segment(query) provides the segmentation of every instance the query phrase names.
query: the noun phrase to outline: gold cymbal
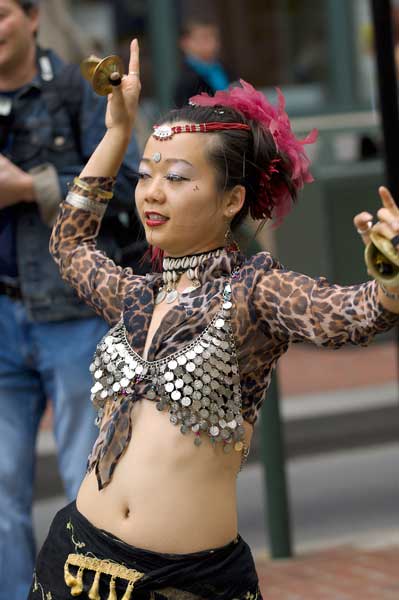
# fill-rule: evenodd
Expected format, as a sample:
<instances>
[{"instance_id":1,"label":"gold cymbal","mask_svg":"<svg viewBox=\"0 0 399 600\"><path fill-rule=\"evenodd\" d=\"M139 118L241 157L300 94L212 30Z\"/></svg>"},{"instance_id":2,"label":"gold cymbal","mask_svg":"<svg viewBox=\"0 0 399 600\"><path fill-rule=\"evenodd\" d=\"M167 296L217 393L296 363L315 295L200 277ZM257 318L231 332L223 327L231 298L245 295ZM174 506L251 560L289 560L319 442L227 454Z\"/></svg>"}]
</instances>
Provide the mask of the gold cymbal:
<instances>
[{"instance_id":1,"label":"gold cymbal","mask_svg":"<svg viewBox=\"0 0 399 600\"><path fill-rule=\"evenodd\" d=\"M90 56L82 61L80 65L81 70L82 74L85 78L86 79L91 82L93 75L95 69L101 61L102 59L94 55L90 55Z\"/></svg>"},{"instance_id":2,"label":"gold cymbal","mask_svg":"<svg viewBox=\"0 0 399 600\"><path fill-rule=\"evenodd\" d=\"M385 284L394 286L399 285L399 255L390 241L379 234L371 231L370 236L371 241L365 251L365 257L369 272L377 280Z\"/></svg>"},{"instance_id":3,"label":"gold cymbal","mask_svg":"<svg viewBox=\"0 0 399 600\"><path fill-rule=\"evenodd\" d=\"M399 254L395 249L390 241L379 234L375 232L370 232L370 238L373 243L386 259L391 263L397 267L399 267Z\"/></svg>"},{"instance_id":4,"label":"gold cymbal","mask_svg":"<svg viewBox=\"0 0 399 600\"><path fill-rule=\"evenodd\" d=\"M113 73L118 72L122 78L124 71L124 67L122 59L116 55L111 55L101 59L93 55L85 59L81 64L81 70L84 77L91 82L92 87L96 93L102 96L108 95L112 90L112 86L110 82L110 75Z\"/></svg>"}]
</instances>

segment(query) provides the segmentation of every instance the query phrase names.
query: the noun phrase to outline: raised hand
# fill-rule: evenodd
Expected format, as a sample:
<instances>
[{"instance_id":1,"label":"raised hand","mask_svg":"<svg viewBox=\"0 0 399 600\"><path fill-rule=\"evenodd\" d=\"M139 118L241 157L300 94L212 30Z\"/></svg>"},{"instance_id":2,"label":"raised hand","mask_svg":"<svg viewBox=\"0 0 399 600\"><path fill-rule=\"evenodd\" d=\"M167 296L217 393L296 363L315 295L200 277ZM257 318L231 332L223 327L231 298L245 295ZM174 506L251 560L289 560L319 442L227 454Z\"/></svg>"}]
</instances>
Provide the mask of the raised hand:
<instances>
[{"instance_id":1,"label":"raised hand","mask_svg":"<svg viewBox=\"0 0 399 600\"><path fill-rule=\"evenodd\" d=\"M392 242L396 250L399 251L399 209L389 191L386 187L381 186L378 191L383 206L377 211L378 222L372 226L373 216L367 212L360 213L354 217L354 224L364 243L366 246L370 241L370 231L376 232Z\"/></svg>"},{"instance_id":2,"label":"raised hand","mask_svg":"<svg viewBox=\"0 0 399 600\"><path fill-rule=\"evenodd\" d=\"M141 89L140 76L139 51L139 46L136 38L131 42L130 49L130 53L129 70L128 75L123 76L121 84L114 87L112 92L108 97L108 101L105 122L107 129L112 129L119 128L126 134L132 130L137 112L138 102Z\"/></svg>"},{"instance_id":3,"label":"raised hand","mask_svg":"<svg viewBox=\"0 0 399 600\"><path fill-rule=\"evenodd\" d=\"M379 187L379 194L382 201L383 207L378 210L377 215L379 220L373 228L374 231L389 240L397 251L399 252L399 209L388 189L384 187Z\"/></svg>"}]
</instances>

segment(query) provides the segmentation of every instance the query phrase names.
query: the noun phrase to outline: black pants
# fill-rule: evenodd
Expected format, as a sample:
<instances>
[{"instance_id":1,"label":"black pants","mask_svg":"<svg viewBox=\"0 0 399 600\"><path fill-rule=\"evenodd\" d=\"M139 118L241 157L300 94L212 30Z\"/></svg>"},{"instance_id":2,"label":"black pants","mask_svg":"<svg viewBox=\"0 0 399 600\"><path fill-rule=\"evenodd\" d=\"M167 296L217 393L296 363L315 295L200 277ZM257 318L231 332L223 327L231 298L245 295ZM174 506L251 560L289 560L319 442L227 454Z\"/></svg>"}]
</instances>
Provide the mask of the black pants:
<instances>
[{"instance_id":1,"label":"black pants","mask_svg":"<svg viewBox=\"0 0 399 600\"><path fill-rule=\"evenodd\" d=\"M103 600L115 597L119 600L175 600L262 600L251 551L241 537L220 548L187 554L162 554L133 547L109 533L94 527L76 508L76 504L72 503L57 513L38 558L29 600L71 600L72 592L83 600L89 596Z\"/></svg>"}]
</instances>

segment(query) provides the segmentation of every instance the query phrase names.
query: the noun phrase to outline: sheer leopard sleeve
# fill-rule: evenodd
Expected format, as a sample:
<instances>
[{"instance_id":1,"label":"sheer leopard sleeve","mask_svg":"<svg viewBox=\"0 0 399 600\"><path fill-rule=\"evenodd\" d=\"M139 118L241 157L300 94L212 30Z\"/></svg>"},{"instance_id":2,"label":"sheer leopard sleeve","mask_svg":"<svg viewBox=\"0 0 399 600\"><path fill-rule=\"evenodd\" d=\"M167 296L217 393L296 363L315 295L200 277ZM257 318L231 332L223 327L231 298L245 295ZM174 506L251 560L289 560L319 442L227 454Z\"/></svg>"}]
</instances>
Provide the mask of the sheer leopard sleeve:
<instances>
[{"instance_id":1,"label":"sheer leopard sleeve","mask_svg":"<svg viewBox=\"0 0 399 600\"><path fill-rule=\"evenodd\" d=\"M399 322L399 315L387 311L378 300L378 284L373 281L351 286L342 286L331 284L323 277L315 279L283 268L275 265L270 268L256 273L252 297L253 304L258 318L264 327L277 334L288 342L306 341L321 346L337 348L347 343L358 345L367 345L377 333L386 331Z\"/></svg>"},{"instance_id":2,"label":"sheer leopard sleeve","mask_svg":"<svg viewBox=\"0 0 399 600\"><path fill-rule=\"evenodd\" d=\"M70 193L61 205L59 214L53 228L50 243L50 251L60 270L62 278L74 288L79 297L90 306L112 326L119 321L127 286L134 283L141 276L135 276L132 269L118 266L96 247L96 238L100 228L102 215L105 211L108 201L95 195L99 188L105 192L104 197L113 188L114 178L94 178L90 177L83 180L87 185L87 191L72 185Z\"/></svg>"}]
</instances>

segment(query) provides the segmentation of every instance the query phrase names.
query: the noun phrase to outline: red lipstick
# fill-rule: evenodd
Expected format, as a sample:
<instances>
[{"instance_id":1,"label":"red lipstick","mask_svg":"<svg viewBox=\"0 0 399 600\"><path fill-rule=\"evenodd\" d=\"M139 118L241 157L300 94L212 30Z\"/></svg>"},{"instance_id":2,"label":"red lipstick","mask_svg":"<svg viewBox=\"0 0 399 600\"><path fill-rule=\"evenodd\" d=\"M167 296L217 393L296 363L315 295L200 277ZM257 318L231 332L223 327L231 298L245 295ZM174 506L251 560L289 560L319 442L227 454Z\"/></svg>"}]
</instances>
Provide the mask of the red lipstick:
<instances>
[{"instance_id":1,"label":"red lipstick","mask_svg":"<svg viewBox=\"0 0 399 600\"><path fill-rule=\"evenodd\" d=\"M168 218L156 212L152 211L146 211L145 214L145 222L147 226L152 227L158 227L164 224L168 221Z\"/></svg>"}]
</instances>

